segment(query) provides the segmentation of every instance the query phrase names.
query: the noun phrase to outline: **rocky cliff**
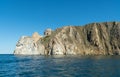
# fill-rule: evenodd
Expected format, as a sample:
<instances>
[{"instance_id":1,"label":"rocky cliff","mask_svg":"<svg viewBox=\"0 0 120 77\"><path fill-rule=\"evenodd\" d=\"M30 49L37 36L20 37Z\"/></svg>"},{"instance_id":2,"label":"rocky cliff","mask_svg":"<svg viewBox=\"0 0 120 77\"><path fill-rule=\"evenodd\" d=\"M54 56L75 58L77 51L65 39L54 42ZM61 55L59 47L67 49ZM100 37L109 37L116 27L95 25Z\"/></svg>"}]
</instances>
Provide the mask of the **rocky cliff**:
<instances>
[{"instance_id":1,"label":"rocky cliff","mask_svg":"<svg viewBox=\"0 0 120 77\"><path fill-rule=\"evenodd\" d=\"M60 28L59 28L54 31L50 30L52 29L48 29L43 33L45 34L42 38L38 33L34 33L32 37L22 37L18 42L15 49L14 54L22 54L29 55L27 54L34 55L34 54L41 55L69 55L67 54L74 55L120 55L120 23L118 22L105 22L103 23L96 23L88 24L84 26L67 26Z\"/></svg>"}]
</instances>

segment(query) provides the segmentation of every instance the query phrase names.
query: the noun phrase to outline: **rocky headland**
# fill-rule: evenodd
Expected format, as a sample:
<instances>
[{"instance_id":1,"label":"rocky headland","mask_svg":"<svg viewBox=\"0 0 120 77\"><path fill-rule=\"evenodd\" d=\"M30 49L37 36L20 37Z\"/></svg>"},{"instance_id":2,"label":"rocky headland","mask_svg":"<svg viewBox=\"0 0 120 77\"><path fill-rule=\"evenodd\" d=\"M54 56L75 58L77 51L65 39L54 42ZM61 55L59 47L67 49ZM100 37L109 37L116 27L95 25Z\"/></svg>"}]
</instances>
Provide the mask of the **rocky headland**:
<instances>
[{"instance_id":1,"label":"rocky headland","mask_svg":"<svg viewBox=\"0 0 120 77\"><path fill-rule=\"evenodd\" d=\"M105 22L101 23L94 23L88 24L84 26L67 26L60 28L59 28L54 31L50 30L52 29L48 29L44 32L44 36L39 35L37 32L33 33L33 35L31 36L22 36L16 45L16 50L15 48L14 54L23 55L120 55L120 22Z\"/></svg>"}]
</instances>

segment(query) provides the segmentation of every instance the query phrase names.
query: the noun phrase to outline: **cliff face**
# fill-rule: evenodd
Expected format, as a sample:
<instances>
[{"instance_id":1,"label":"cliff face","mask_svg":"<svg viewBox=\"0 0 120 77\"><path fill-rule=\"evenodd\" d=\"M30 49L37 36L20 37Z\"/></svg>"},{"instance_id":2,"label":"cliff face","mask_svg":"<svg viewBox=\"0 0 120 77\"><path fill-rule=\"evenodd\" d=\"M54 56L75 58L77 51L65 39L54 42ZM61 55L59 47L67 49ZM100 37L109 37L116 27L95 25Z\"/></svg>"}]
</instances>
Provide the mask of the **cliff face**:
<instances>
[{"instance_id":1,"label":"cliff face","mask_svg":"<svg viewBox=\"0 0 120 77\"><path fill-rule=\"evenodd\" d=\"M14 54L27 54L31 53L32 54L37 53L35 54L50 55L59 55L57 54L65 55L69 54L80 55L119 55L120 53L120 23L118 22L107 22L103 23L94 23L83 26L68 26L61 28L57 29L54 31L49 30L50 32L50 34L47 30L48 33L44 33L47 34L43 37L40 37L35 43L33 39L34 44L37 46L32 45L29 43L26 44L26 45L30 46L30 48L27 48L25 45L21 46L24 48L19 48L19 45L20 41L18 43L15 50ZM22 42L23 44L27 41L29 40L26 39L21 39L22 41L26 41L25 42ZM33 49L33 50L30 51L31 47ZM47 35L48 34L50 35Z\"/></svg>"}]
</instances>

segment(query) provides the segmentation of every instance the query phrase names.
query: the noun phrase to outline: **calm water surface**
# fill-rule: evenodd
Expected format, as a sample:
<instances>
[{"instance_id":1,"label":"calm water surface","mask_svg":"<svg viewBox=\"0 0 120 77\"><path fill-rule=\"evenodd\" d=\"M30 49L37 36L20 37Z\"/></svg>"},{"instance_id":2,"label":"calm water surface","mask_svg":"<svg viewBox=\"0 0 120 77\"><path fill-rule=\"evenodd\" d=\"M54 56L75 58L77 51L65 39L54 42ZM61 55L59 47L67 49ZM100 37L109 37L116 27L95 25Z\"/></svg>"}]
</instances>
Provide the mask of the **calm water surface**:
<instances>
[{"instance_id":1,"label":"calm water surface","mask_svg":"<svg viewBox=\"0 0 120 77\"><path fill-rule=\"evenodd\" d=\"M120 77L120 56L23 56L5 55L0 55L0 77Z\"/></svg>"}]
</instances>

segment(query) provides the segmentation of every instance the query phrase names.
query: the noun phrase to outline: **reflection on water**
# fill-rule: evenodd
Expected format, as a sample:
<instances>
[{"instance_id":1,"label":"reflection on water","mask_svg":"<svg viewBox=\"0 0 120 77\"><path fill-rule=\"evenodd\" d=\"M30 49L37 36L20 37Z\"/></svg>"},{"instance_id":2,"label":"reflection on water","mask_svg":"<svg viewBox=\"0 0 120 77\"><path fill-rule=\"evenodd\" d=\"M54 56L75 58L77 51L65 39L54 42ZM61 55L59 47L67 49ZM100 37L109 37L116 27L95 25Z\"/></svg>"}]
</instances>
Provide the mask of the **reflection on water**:
<instances>
[{"instance_id":1,"label":"reflection on water","mask_svg":"<svg viewBox=\"0 0 120 77\"><path fill-rule=\"evenodd\" d=\"M59 56L61 55L57 56L23 56L5 55L0 55L0 77L8 77L6 76L13 77L119 77L120 75L120 56Z\"/></svg>"}]
</instances>

